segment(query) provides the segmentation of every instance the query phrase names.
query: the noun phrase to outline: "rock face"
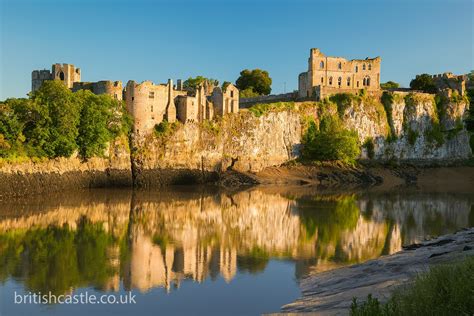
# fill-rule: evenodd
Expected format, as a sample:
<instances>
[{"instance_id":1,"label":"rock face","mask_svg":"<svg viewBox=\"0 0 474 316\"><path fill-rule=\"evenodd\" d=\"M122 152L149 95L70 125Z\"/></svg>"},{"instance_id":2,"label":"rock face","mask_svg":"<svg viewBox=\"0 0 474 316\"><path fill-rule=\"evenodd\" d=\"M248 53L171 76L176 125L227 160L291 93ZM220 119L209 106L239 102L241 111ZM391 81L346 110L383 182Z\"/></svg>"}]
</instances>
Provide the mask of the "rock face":
<instances>
[{"instance_id":1,"label":"rock face","mask_svg":"<svg viewBox=\"0 0 474 316\"><path fill-rule=\"evenodd\" d=\"M441 160L464 159L468 158L472 152L469 143L469 133L464 129L462 121L466 112L467 102L461 101L455 102L451 101L441 104L438 111L434 96L422 93L410 94L397 92L392 95L392 102L388 104L387 115L391 131L391 140L376 134L371 135L375 141L374 158L381 160L395 159L400 160Z\"/></svg>"},{"instance_id":2,"label":"rock face","mask_svg":"<svg viewBox=\"0 0 474 316\"><path fill-rule=\"evenodd\" d=\"M30 162L15 164L5 164L0 166L0 198L52 192L70 189L76 189L96 187L131 186L132 182L130 156L126 139L116 139L109 147L106 157L102 158L95 157L83 162L78 157L64 158L58 158L36 163Z\"/></svg>"},{"instance_id":3,"label":"rock face","mask_svg":"<svg viewBox=\"0 0 474 316\"><path fill-rule=\"evenodd\" d=\"M0 194L13 194L29 192L42 192L72 187L76 188L96 186L121 185L130 185L133 177L134 185L148 187L158 185L215 182L222 172L229 170L240 172L258 172L270 166L278 166L300 156L307 117L311 117L317 122L322 115L339 115L346 128L357 131L361 143L373 142L373 151L363 148L361 158L369 158L381 161L392 160L415 160L429 163L438 161L466 159L470 156L469 135L462 124L467 108L466 100L445 100L437 105L434 96L429 94L396 92L384 95L381 99L367 96L349 96L339 104L329 102L312 102L296 103L284 110L270 111L258 117L250 111L229 114L217 121L191 122L185 124L168 122L167 128L158 135L153 134L133 140L131 155L116 143L111 146L113 152L107 159L95 158L83 163L76 158L62 159L36 164L5 165L0 168L4 180L0 185Z\"/></svg>"},{"instance_id":4,"label":"rock face","mask_svg":"<svg viewBox=\"0 0 474 316\"><path fill-rule=\"evenodd\" d=\"M152 135L135 143L135 149L132 158L135 180L138 185L149 186L156 184L171 184L201 182L217 178L220 172L230 169L242 172L257 172L269 166L279 165L292 159L298 157L301 143L301 125L299 113L290 111L271 113L258 117L249 112L228 115L221 121L217 123L188 123L184 125L178 125L170 135L163 135L156 137Z\"/></svg>"},{"instance_id":5,"label":"rock face","mask_svg":"<svg viewBox=\"0 0 474 316\"><path fill-rule=\"evenodd\" d=\"M320 103L296 103L293 110L270 112L258 117L247 111L226 116L219 122L190 123L176 126L170 133L156 137L151 135L134 143L136 148L132 158L135 180L138 185L149 186L156 184L171 184L204 182L217 179L220 173L230 169L241 172L258 172L270 166L277 166L299 156L301 148L304 120L308 116L318 121L320 116L326 114L335 115L339 114L346 128L356 130L361 144L371 139L374 145L373 157L364 147L361 158L371 158L377 160L416 160L428 162L461 159L467 159L471 154L468 132L464 129L462 121L466 111L467 104L464 100L452 101L447 100L437 106L434 96L429 94L397 92L385 95L381 100L374 97L352 97L350 104L335 105Z\"/></svg>"}]
</instances>

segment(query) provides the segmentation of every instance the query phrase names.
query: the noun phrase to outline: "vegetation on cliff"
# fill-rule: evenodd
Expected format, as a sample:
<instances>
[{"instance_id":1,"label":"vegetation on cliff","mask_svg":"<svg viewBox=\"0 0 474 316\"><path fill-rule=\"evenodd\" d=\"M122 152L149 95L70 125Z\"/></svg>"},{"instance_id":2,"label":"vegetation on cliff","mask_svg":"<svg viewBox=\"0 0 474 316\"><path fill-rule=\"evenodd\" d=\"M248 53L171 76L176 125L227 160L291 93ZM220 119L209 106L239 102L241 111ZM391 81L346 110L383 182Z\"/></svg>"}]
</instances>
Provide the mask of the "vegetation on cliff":
<instances>
[{"instance_id":1,"label":"vegetation on cliff","mask_svg":"<svg viewBox=\"0 0 474 316\"><path fill-rule=\"evenodd\" d=\"M351 308L351 315L356 316L363 315L367 316L374 315L471 315L474 310L474 257L468 257L462 261L454 264L438 266L433 268L428 272L420 275L415 279L414 284L397 289L387 303L381 303L375 298L369 295L366 302L359 303L354 298Z\"/></svg>"},{"instance_id":2,"label":"vegetation on cliff","mask_svg":"<svg viewBox=\"0 0 474 316\"><path fill-rule=\"evenodd\" d=\"M59 81L46 81L40 89L31 94L29 98L17 99L8 99L0 104L0 158L11 160L64 157L69 157L77 151L83 159L103 155L108 143L119 135L129 133L131 126L131 119L124 108L124 104L106 95L96 95L89 91L80 91L73 93Z\"/></svg>"},{"instance_id":3,"label":"vegetation on cliff","mask_svg":"<svg viewBox=\"0 0 474 316\"><path fill-rule=\"evenodd\" d=\"M303 142L302 158L306 160L331 161L339 160L348 163L353 162L360 154L360 149L358 137L356 132L344 129L338 116L325 115L320 121L318 126L314 120L309 120L309 125L303 137L302 144Z\"/></svg>"}]
</instances>

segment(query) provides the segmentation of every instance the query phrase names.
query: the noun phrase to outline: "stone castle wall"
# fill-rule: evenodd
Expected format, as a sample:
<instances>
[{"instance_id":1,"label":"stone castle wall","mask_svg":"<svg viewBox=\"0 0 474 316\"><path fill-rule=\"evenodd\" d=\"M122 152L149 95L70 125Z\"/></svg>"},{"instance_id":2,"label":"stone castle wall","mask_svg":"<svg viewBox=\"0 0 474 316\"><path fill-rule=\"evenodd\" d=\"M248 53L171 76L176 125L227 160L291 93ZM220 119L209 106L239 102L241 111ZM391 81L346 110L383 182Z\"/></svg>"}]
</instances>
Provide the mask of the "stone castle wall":
<instances>
[{"instance_id":1,"label":"stone castle wall","mask_svg":"<svg viewBox=\"0 0 474 316\"><path fill-rule=\"evenodd\" d=\"M123 100L123 90L121 81L100 81L98 82L74 82L72 89L73 93L80 90L88 90L98 95L102 94L106 94L112 97L117 100Z\"/></svg>"},{"instance_id":2,"label":"stone castle wall","mask_svg":"<svg viewBox=\"0 0 474 316\"><path fill-rule=\"evenodd\" d=\"M314 88L318 86L350 90L354 92L361 89L372 90L380 90L380 69L381 57L371 58L367 58L364 60L349 60L339 57L332 57L326 56L318 49L314 48L310 50L310 56L308 60L308 71L300 74L298 79L299 92L298 96L302 98L314 96Z\"/></svg>"}]
</instances>

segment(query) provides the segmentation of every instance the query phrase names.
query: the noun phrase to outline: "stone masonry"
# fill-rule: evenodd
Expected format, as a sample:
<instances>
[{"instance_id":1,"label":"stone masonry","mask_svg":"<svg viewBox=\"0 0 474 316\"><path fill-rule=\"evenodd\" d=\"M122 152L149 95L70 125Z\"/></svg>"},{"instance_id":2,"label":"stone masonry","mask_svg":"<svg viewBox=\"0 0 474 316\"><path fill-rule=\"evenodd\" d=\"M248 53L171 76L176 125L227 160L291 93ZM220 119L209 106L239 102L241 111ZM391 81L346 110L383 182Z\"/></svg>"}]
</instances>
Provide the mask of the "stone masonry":
<instances>
[{"instance_id":1,"label":"stone masonry","mask_svg":"<svg viewBox=\"0 0 474 316\"><path fill-rule=\"evenodd\" d=\"M380 90L380 71L381 57L361 59L350 60L340 57L330 57L323 54L316 48L310 49L310 56L308 60L308 71L301 73L298 79L298 98L307 98L316 97L316 99L321 99L331 94L346 92L354 93L362 89L369 91L376 91Z\"/></svg>"},{"instance_id":2,"label":"stone masonry","mask_svg":"<svg viewBox=\"0 0 474 316\"><path fill-rule=\"evenodd\" d=\"M134 119L134 134L143 135L150 133L156 125L164 121L173 122L178 120L184 123L189 122L200 122L213 119L215 115L222 116L229 113L237 113L239 109L239 91L232 83L223 88L217 86L213 83L205 81L194 90L184 90L182 80L177 80L177 85L173 85L172 79L165 84L155 84L149 80L139 83L130 80L124 89L121 81L81 82L81 74L80 69L71 64L53 64L52 71L46 70L33 70L32 75L32 91L37 91L46 80L60 80L74 92L81 90L89 90L96 94L107 94L119 101L125 100L127 109Z\"/></svg>"}]
</instances>

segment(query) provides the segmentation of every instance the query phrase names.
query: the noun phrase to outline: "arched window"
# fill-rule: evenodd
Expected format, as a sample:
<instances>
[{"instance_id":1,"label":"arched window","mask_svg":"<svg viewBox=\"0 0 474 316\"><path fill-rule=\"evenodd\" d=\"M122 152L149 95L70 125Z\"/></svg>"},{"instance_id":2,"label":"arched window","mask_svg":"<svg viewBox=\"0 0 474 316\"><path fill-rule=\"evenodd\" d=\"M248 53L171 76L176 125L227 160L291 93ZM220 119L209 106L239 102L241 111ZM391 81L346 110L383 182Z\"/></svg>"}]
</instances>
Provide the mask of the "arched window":
<instances>
[{"instance_id":1,"label":"arched window","mask_svg":"<svg viewBox=\"0 0 474 316\"><path fill-rule=\"evenodd\" d=\"M324 67L324 61L321 61L320 64L320 68L323 69Z\"/></svg>"},{"instance_id":2,"label":"arched window","mask_svg":"<svg viewBox=\"0 0 474 316\"><path fill-rule=\"evenodd\" d=\"M367 77L366 82L367 86L370 86L370 77Z\"/></svg>"},{"instance_id":3,"label":"arched window","mask_svg":"<svg viewBox=\"0 0 474 316\"><path fill-rule=\"evenodd\" d=\"M355 71L357 74L358 70L358 66L355 66Z\"/></svg>"},{"instance_id":4,"label":"arched window","mask_svg":"<svg viewBox=\"0 0 474 316\"><path fill-rule=\"evenodd\" d=\"M329 85L332 85L332 77L329 77Z\"/></svg>"},{"instance_id":5,"label":"arched window","mask_svg":"<svg viewBox=\"0 0 474 316\"><path fill-rule=\"evenodd\" d=\"M325 83L324 82L324 77L321 77L321 84Z\"/></svg>"},{"instance_id":6,"label":"arched window","mask_svg":"<svg viewBox=\"0 0 474 316\"><path fill-rule=\"evenodd\" d=\"M351 85L351 78L349 77L347 77L347 86L350 87Z\"/></svg>"},{"instance_id":7,"label":"arched window","mask_svg":"<svg viewBox=\"0 0 474 316\"><path fill-rule=\"evenodd\" d=\"M342 77L338 77L338 86L341 87L342 83Z\"/></svg>"},{"instance_id":8,"label":"arched window","mask_svg":"<svg viewBox=\"0 0 474 316\"><path fill-rule=\"evenodd\" d=\"M366 70L366 64L363 64L363 70Z\"/></svg>"},{"instance_id":9,"label":"arched window","mask_svg":"<svg viewBox=\"0 0 474 316\"><path fill-rule=\"evenodd\" d=\"M368 66L368 67L369 72L372 68L370 63Z\"/></svg>"},{"instance_id":10,"label":"arched window","mask_svg":"<svg viewBox=\"0 0 474 316\"><path fill-rule=\"evenodd\" d=\"M60 79L60 80L64 80L65 78L64 72L62 70L59 75Z\"/></svg>"},{"instance_id":11,"label":"arched window","mask_svg":"<svg viewBox=\"0 0 474 316\"><path fill-rule=\"evenodd\" d=\"M340 61L338 64L338 69L341 70L342 68L342 64Z\"/></svg>"},{"instance_id":12,"label":"arched window","mask_svg":"<svg viewBox=\"0 0 474 316\"><path fill-rule=\"evenodd\" d=\"M359 81L357 81L357 89L359 86Z\"/></svg>"},{"instance_id":13,"label":"arched window","mask_svg":"<svg viewBox=\"0 0 474 316\"><path fill-rule=\"evenodd\" d=\"M363 86L366 86L366 78L363 78Z\"/></svg>"}]
</instances>

